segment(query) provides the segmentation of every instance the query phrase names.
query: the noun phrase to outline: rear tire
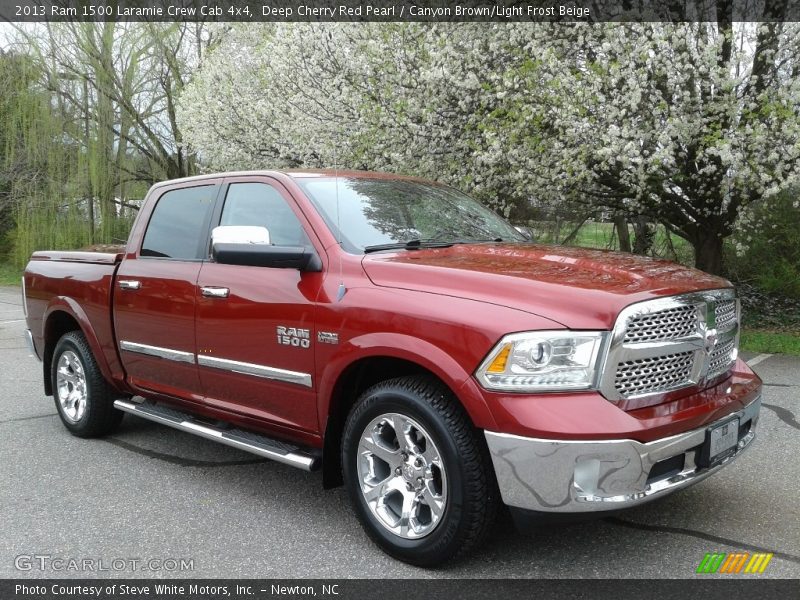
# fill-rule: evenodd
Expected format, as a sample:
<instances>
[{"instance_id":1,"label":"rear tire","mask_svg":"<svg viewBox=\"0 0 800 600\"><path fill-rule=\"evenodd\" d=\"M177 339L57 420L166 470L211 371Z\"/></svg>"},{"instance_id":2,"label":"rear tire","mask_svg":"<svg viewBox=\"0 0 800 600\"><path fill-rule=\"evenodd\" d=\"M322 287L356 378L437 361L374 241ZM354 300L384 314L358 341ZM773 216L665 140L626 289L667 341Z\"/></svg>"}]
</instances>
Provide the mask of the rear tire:
<instances>
[{"instance_id":1,"label":"rear tire","mask_svg":"<svg viewBox=\"0 0 800 600\"><path fill-rule=\"evenodd\" d=\"M353 407L347 419L343 435L342 460L344 481L356 513L369 537L388 554L407 563L429 567L440 564L470 550L485 537L494 520L498 503L497 488L486 447L461 405L449 389L431 376L409 376L380 383L365 391Z\"/></svg>"},{"instance_id":2,"label":"rear tire","mask_svg":"<svg viewBox=\"0 0 800 600\"><path fill-rule=\"evenodd\" d=\"M55 347L51 369L51 377L54 400L60 418L65 427L75 436L85 438L99 437L110 433L119 425L124 413L114 408L113 401L121 396L104 379L83 333L79 331L70 331L60 338Z\"/></svg>"}]
</instances>

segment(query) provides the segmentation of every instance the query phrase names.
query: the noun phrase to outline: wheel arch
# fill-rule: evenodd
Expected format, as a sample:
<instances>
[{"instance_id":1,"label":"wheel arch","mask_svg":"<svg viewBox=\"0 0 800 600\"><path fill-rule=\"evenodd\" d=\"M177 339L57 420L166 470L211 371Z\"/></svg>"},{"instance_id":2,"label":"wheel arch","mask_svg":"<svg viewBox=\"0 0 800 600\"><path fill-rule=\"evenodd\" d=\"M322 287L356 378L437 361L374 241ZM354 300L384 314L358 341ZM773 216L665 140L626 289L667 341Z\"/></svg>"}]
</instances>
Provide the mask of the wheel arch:
<instances>
[{"instance_id":1,"label":"wheel arch","mask_svg":"<svg viewBox=\"0 0 800 600\"><path fill-rule=\"evenodd\" d=\"M58 341L63 335L71 331L79 331L84 335L103 376L109 383L113 381L110 369L100 343L85 312L78 303L69 298L59 297L54 300L47 309L43 317L43 330L44 350L42 356L43 374L45 393L49 396L53 394L51 376L52 362L55 348Z\"/></svg>"},{"instance_id":2,"label":"wheel arch","mask_svg":"<svg viewBox=\"0 0 800 600\"><path fill-rule=\"evenodd\" d=\"M335 487L342 484L339 450L345 422L351 408L362 392L378 382L403 376L424 374L437 379L451 391L464 408L473 425L479 428L495 429L495 421L484 399L477 391L477 387L464 385L472 376L442 350L427 341L409 336L398 336L394 334L370 334L348 341L337 355L343 358L329 362L320 382L320 422L323 426L324 435L323 448L323 484L325 488Z\"/></svg>"}]
</instances>

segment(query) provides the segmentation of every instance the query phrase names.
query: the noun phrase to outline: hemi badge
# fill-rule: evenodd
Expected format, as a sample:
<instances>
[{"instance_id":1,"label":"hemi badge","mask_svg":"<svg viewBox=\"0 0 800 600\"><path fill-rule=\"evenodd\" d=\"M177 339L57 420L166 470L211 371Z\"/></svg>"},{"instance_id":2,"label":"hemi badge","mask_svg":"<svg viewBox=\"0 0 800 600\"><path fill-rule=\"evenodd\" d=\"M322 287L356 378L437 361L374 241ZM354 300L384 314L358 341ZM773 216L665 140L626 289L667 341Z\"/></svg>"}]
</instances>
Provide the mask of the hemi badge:
<instances>
[{"instance_id":1,"label":"hemi badge","mask_svg":"<svg viewBox=\"0 0 800 600\"><path fill-rule=\"evenodd\" d=\"M318 342L322 343L333 344L339 344L339 337L337 333L318 331L317 338Z\"/></svg>"}]
</instances>

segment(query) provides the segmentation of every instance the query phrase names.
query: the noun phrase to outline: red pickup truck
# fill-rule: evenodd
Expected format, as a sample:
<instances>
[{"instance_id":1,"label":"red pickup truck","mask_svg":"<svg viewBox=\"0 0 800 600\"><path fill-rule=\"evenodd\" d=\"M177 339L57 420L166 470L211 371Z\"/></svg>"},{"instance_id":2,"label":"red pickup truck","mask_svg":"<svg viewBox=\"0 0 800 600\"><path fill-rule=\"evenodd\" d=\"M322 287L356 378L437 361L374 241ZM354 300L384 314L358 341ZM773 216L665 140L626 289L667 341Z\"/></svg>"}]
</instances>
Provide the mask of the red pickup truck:
<instances>
[{"instance_id":1,"label":"red pickup truck","mask_svg":"<svg viewBox=\"0 0 800 600\"><path fill-rule=\"evenodd\" d=\"M502 501L521 522L532 516L610 511L637 505L697 482L726 465L752 443L760 407L761 380L737 357L741 305L728 281L669 262L626 254L534 244L503 219L456 190L424 180L364 172L263 172L217 174L160 183L150 189L125 248L116 253L36 251L23 275L29 346L43 364L44 386L68 431L83 438L110 433L126 412L306 470L322 469L324 486L346 485L356 513L370 537L392 556L419 565L435 565L476 545L488 530Z\"/></svg>"}]
</instances>

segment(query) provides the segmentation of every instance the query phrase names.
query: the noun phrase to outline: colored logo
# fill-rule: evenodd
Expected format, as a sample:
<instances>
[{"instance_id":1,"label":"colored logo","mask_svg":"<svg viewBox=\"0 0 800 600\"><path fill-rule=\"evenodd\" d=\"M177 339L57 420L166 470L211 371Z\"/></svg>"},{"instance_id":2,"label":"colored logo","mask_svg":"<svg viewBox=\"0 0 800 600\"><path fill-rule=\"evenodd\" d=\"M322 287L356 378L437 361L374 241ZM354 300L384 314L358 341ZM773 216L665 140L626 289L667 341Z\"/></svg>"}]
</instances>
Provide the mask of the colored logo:
<instances>
[{"instance_id":1,"label":"colored logo","mask_svg":"<svg viewBox=\"0 0 800 600\"><path fill-rule=\"evenodd\" d=\"M736 552L734 553L706 553L699 565L696 571L697 573L712 574L716 573L723 574L737 574L741 573L756 574L763 573L773 556L773 553L762 553Z\"/></svg>"}]
</instances>

